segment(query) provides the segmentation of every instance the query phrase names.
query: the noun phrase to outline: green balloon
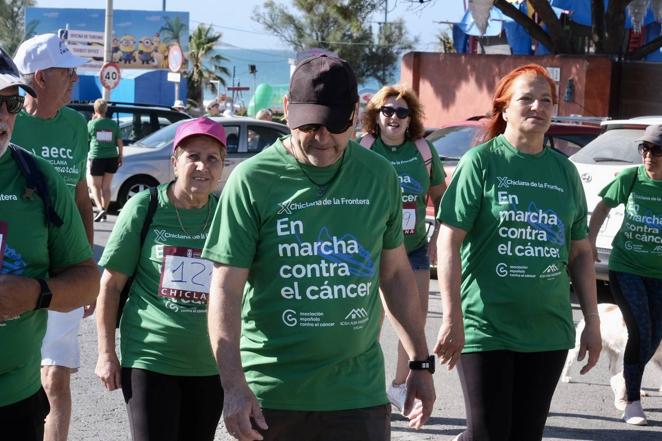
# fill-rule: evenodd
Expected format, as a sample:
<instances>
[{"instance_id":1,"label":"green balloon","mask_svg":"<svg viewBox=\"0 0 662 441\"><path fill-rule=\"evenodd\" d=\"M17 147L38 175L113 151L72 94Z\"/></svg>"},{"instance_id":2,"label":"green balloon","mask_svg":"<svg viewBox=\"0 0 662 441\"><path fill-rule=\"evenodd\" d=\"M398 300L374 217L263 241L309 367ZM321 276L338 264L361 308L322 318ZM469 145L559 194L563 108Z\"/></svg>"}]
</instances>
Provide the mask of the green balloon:
<instances>
[{"instance_id":1,"label":"green balloon","mask_svg":"<svg viewBox=\"0 0 662 441\"><path fill-rule=\"evenodd\" d=\"M257 86L254 94L249 103L247 112L249 116L254 117L258 111L265 108L269 108L272 102L273 90L272 86L266 83L262 83Z\"/></svg>"}]
</instances>

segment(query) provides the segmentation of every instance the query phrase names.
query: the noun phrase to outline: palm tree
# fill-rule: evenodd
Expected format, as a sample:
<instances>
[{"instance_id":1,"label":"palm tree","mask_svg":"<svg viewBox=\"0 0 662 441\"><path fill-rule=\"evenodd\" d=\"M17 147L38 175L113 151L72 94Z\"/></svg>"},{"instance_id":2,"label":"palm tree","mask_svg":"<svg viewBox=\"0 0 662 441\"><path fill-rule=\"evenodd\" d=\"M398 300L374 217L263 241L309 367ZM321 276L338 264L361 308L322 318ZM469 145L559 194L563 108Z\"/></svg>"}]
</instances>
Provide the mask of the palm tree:
<instances>
[{"instance_id":1,"label":"palm tree","mask_svg":"<svg viewBox=\"0 0 662 441\"><path fill-rule=\"evenodd\" d=\"M160 28L159 33L162 40L166 43L177 43L181 45L181 40L182 36L186 31L188 27L187 24L183 23L178 15L173 17L164 17L165 24Z\"/></svg>"},{"instance_id":2,"label":"palm tree","mask_svg":"<svg viewBox=\"0 0 662 441\"><path fill-rule=\"evenodd\" d=\"M228 59L217 53L213 53L214 46L218 44L222 36L220 33L215 33L211 26L200 24L195 29L189 38L189 47L188 60L190 64L190 69L188 77L188 95L190 101L195 101L198 106L202 107L203 90L205 86L210 88L211 91L216 94L217 90L214 82L217 81L222 85L226 84L224 77L230 76L227 68L220 64Z\"/></svg>"},{"instance_id":3,"label":"palm tree","mask_svg":"<svg viewBox=\"0 0 662 441\"><path fill-rule=\"evenodd\" d=\"M0 46L9 54L13 54L22 41L30 36L25 36L26 31L24 22L25 14L25 9L35 5L36 0L5 0L0 2Z\"/></svg>"}]
</instances>

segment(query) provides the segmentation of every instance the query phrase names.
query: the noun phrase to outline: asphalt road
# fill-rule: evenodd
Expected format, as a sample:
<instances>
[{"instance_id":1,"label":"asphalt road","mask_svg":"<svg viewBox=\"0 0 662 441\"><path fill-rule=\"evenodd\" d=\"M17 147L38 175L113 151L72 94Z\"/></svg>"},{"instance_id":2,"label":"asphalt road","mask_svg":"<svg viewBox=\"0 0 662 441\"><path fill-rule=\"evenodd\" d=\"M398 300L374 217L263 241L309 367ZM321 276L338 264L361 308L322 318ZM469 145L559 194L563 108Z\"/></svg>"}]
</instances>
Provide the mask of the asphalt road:
<instances>
[{"instance_id":1,"label":"asphalt road","mask_svg":"<svg viewBox=\"0 0 662 441\"><path fill-rule=\"evenodd\" d=\"M641 427L627 426L620 418L622 413L614 408L606 359L601 359L597 367L583 377L578 374L579 364L575 364L572 370L573 382L568 384L560 383L554 397L544 436L544 440L639 441L662 441L662 397L658 390L662 382L662 372L655 367L648 367L642 387L653 395L641 399L649 420L649 426ZM69 440L73 441L92 440L121 441L130 439L126 412L120 391L106 392L94 374L96 359L96 335L94 317L85 320L81 330L81 369L72 379L73 399L73 414ZM405 420L395 413L392 419L392 441L450 440L464 428L465 415L462 394L456 372L440 367L435 375L435 383L437 398L432 418L423 429L416 431L408 428ZM430 348L434 343L442 315L436 280L431 283L430 303L426 331ZM393 376L397 341L391 327L386 323L381 339L386 361L387 380ZM115 216L109 216L109 222L96 224L95 254L98 259L114 222ZM215 440L231 441L221 421ZM579 307L573 304L576 322L580 319Z\"/></svg>"}]
</instances>

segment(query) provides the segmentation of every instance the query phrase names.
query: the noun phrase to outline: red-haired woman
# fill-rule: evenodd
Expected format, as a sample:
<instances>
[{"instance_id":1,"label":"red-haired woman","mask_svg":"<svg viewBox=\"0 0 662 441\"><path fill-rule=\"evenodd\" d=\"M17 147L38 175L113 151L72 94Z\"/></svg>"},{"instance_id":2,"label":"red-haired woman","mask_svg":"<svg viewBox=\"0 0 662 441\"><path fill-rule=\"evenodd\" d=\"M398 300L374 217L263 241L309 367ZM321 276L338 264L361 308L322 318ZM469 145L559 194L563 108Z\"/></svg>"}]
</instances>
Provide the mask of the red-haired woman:
<instances>
[{"instance_id":1,"label":"red-haired woman","mask_svg":"<svg viewBox=\"0 0 662 441\"><path fill-rule=\"evenodd\" d=\"M556 98L555 84L543 67L531 63L515 69L499 81L492 104L492 116L487 128L489 140L464 155L442 200L438 217L441 224L438 242L438 272L444 315L435 350L441 361L451 368L457 363L465 401L467 428L456 440L541 440L550 404L569 348L574 346L574 329L569 294L571 280L587 323L581 338L580 361L588 351L588 361L581 371L585 373L597 363L601 345L592 252L587 234L587 207L579 176L575 168L564 156L544 147L544 136L549 127Z\"/></svg>"},{"instance_id":2,"label":"red-haired woman","mask_svg":"<svg viewBox=\"0 0 662 441\"><path fill-rule=\"evenodd\" d=\"M414 91L402 85L390 85L382 88L373 96L367 105L363 117L363 129L368 133L360 141L361 145L371 149L391 162L399 176L402 192L403 225L404 241L410 264L415 275L421 307L420 312L420 319L423 324L427 318L430 275L430 262L436 262L436 249L437 225L428 245L425 217L427 200L429 196L437 209L445 188L445 175L441 161L436 151L423 137L423 113L421 105ZM403 411L406 394L406 382L409 371L408 365L409 359L401 343L399 343L395 377L387 389L387 395L390 401L399 411Z\"/></svg>"}]
</instances>

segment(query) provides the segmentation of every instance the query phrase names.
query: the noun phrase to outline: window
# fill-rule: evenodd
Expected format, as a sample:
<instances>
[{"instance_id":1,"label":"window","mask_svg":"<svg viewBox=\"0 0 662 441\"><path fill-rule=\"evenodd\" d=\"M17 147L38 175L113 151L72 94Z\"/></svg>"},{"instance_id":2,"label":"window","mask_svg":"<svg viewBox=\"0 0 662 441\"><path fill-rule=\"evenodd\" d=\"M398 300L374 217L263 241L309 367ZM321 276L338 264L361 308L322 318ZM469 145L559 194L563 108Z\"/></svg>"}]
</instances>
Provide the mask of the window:
<instances>
[{"instance_id":1,"label":"window","mask_svg":"<svg viewBox=\"0 0 662 441\"><path fill-rule=\"evenodd\" d=\"M254 125L249 125L247 133L248 135L248 152L258 152L275 142L276 140L282 133L270 127Z\"/></svg>"},{"instance_id":2,"label":"window","mask_svg":"<svg viewBox=\"0 0 662 441\"><path fill-rule=\"evenodd\" d=\"M240 130L238 125L224 125L226 136L227 146L227 153L237 153L239 145L239 138Z\"/></svg>"}]
</instances>

